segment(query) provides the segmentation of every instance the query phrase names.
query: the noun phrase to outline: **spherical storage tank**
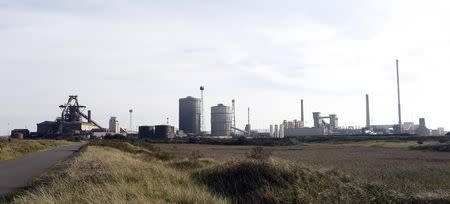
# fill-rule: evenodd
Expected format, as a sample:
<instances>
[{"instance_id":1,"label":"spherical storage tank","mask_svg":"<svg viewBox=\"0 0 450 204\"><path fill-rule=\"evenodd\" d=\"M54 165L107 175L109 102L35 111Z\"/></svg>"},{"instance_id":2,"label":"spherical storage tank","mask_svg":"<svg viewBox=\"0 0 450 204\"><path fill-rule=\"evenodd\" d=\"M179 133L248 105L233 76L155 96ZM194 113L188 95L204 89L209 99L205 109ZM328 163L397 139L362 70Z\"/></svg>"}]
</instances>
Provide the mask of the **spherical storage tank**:
<instances>
[{"instance_id":1,"label":"spherical storage tank","mask_svg":"<svg viewBox=\"0 0 450 204\"><path fill-rule=\"evenodd\" d=\"M188 97L179 99L179 129L188 134L200 134L201 118L201 99L195 98L190 96Z\"/></svg>"},{"instance_id":2,"label":"spherical storage tank","mask_svg":"<svg viewBox=\"0 0 450 204\"><path fill-rule=\"evenodd\" d=\"M211 135L216 136L227 136L231 135L232 114L231 108L229 106L225 106L222 104L218 104L217 106L211 107Z\"/></svg>"}]
</instances>

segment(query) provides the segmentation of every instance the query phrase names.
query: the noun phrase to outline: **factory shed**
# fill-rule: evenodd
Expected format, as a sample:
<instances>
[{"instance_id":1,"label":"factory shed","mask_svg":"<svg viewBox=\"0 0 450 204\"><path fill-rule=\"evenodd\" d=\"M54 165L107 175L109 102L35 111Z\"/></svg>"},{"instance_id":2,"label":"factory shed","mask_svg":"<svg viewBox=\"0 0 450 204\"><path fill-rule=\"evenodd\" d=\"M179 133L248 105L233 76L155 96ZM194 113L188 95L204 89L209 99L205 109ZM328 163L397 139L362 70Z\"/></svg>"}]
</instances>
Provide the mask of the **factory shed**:
<instances>
[{"instance_id":1,"label":"factory shed","mask_svg":"<svg viewBox=\"0 0 450 204\"><path fill-rule=\"evenodd\" d=\"M30 138L30 131L27 129L15 129L11 131L11 137L14 138L19 139Z\"/></svg>"},{"instance_id":2,"label":"factory shed","mask_svg":"<svg viewBox=\"0 0 450 204\"><path fill-rule=\"evenodd\" d=\"M325 128L289 128L285 130L284 135L286 137L290 137L307 136L321 136L325 135L326 131Z\"/></svg>"}]
</instances>

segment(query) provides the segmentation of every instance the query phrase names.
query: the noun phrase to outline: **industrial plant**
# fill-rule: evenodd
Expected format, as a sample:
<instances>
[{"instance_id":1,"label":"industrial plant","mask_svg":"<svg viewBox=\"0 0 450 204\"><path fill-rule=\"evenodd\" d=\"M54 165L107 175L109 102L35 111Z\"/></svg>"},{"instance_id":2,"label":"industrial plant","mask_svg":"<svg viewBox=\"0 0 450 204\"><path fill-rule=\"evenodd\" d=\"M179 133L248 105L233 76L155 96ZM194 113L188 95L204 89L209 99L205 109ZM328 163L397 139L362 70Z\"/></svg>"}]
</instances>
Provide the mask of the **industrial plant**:
<instances>
[{"instance_id":1,"label":"industrial plant","mask_svg":"<svg viewBox=\"0 0 450 204\"><path fill-rule=\"evenodd\" d=\"M333 113L325 114L317 111L312 113L312 127L307 127L305 122L304 99L300 99L300 119L286 120L270 125L266 131L252 130L250 118L250 107L247 107L247 124L242 128L237 127L236 120L236 99L231 99L231 107L219 102L216 106L211 107L210 133L206 131L204 117L204 86L200 86L200 98L189 96L179 99L178 116L178 128L168 124L143 125L138 127L138 132L133 132L132 119L133 110L129 109L130 119L130 126L128 130L121 127L117 117L111 116L108 129L103 127L93 119L91 110L85 111L86 106L80 104L76 95L71 95L65 103L59 106L62 114L54 120L44 121L37 124L37 132L31 132L27 129L16 129L11 132L11 137L20 138L53 138L82 137L86 138L97 137L104 137L109 135L135 137L151 139L171 139L177 137L241 137L256 138L267 137L274 138L331 135L339 136L354 135L399 135L438 136L447 134L443 128L432 130L426 127L425 118L418 118L419 123L409 122L402 122L401 113L399 63L396 59L398 115L398 124L371 124L370 106L369 95L365 94L365 113L366 123L364 127L340 127L338 115Z\"/></svg>"}]
</instances>

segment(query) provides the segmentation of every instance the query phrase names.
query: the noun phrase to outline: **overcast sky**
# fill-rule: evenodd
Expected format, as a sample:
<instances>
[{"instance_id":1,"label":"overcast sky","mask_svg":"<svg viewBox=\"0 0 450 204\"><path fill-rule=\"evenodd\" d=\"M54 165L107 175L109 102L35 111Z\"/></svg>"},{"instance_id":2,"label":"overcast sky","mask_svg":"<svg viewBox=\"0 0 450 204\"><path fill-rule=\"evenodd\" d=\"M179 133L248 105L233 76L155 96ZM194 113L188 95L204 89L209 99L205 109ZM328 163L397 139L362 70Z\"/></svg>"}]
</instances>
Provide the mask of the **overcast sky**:
<instances>
[{"instance_id":1,"label":"overcast sky","mask_svg":"<svg viewBox=\"0 0 450 204\"><path fill-rule=\"evenodd\" d=\"M92 110L94 120L106 126L110 116L117 116L123 126L129 126L128 109L133 108L135 125L165 124L168 116L171 124L178 126L178 98L190 95L200 97L199 86L205 85L205 126L210 130L210 107L219 103L230 105L234 97L237 105L237 125L243 129L247 119L247 107L251 108L252 127L268 129L269 124L278 124L285 120L300 119L300 98L305 100L306 125L312 126L312 112L320 112L324 115L334 113L338 115L340 126L365 126L365 93L370 95L372 124L393 124L398 120L397 115L395 59L400 60L403 121L418 121L419 117L426 117L428 128L445 127L450 130L448 85L450 57L450 2L445 0L364 0L318 0L314 1L244 0L127 1L123 0L0 0L0 134L6 134L8 127L36 129L36 123L46 120L54 120L60 113L58 106L64 103L70 94L77 94L81 103Z\"/></svg>"}]
</instances>

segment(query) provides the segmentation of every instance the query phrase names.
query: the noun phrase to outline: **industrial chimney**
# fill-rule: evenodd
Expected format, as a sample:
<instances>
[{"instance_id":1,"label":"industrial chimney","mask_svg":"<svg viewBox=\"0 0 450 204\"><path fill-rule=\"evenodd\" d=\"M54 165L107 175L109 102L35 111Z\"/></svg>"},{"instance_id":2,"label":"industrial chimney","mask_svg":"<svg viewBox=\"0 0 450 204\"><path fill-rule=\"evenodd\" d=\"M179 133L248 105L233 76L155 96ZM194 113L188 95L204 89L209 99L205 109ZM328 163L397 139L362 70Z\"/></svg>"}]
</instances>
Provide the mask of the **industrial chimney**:
<instances>
[{"instance_id":1,"label":"industrial chimney","mask_svg":"<svg viewBox=\"0 0 450 204\"><path fill-rule=\"evenodd\" d=\"M396 62L397 78L397 86L398 102L398 115L399 119L398 123L399 127L399 132L401 135L402 131L402 127L401 112L400 93L400 89L399 74L399 61L397 58Z\"/></svg>"},{"instance_id":2,"label":"industrial chimney","mask_svg":"<svg viewBox=\"0 0 450 204\"><path fill-rule=\"evenodd\" d=\"M303 123L304 125L304 112L303 99L301 99L301 120Z\"/></svg>"},{"instance_id":3,"label":"industrial chimney","mask_svg":"<svg viewBox=\"0 0 450 204\"><path fill-rule=\"evenodd\" d=\"M370 124L370 113L369 100L369 96L370 95L366 94L366 128L370 129L371 125Z\"/></svg>"},{"instance_id":4,"label":"industrial chimney","mask_svg":"<svg viewBox=\"0 0 450 204\"><path fill-rule=\"evenodd\" d=\"M87 119L90 124L91 122L91 110L88 110L88 118Z\"/></svg>"}]
</instances>

